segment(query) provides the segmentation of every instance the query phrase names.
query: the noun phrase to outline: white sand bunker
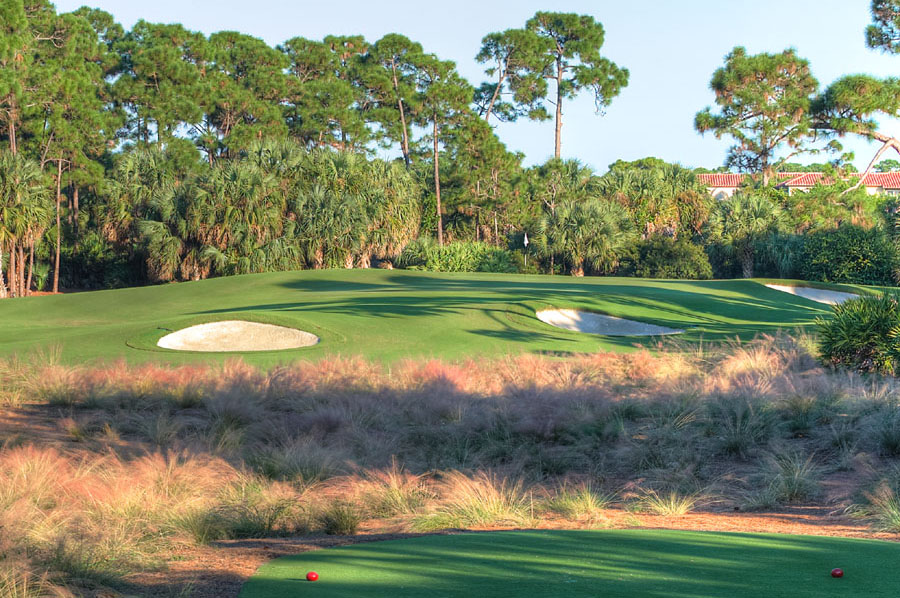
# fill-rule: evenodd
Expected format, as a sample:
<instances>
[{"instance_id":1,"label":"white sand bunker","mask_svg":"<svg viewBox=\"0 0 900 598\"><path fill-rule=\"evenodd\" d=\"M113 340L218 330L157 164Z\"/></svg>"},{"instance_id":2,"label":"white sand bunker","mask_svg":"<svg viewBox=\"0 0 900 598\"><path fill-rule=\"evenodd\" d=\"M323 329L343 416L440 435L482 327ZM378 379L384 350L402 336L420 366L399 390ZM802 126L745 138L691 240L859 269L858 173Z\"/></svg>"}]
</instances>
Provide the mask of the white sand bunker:
<instances>
[{"instance_id":1,"label":"white sand bunker","mask_svg":"<svg viewBox=\"0 0 900 598\"><path fill-rule=\"evenodd\" d=\"M538 319L550 325L569 330L579 332L612 336L651 336L677 334L685 331L661 326L634 321L606 315L569 309L547 309L536 312Z\"/></svg>"},{"instance_id":2,"label":"white sand bunker","mask_svg":"<svg viewBox=\"0 0 900 598\"><path fill-rule=\"evenodd\" d=\"M850 299L858 298L859 296L855 294L809 287L780 285L774 284L766 284L765 286L772 289L788 293L817 302L830 305L840 304Z\"/></svg>"},{"instance_id":3,"label":"white sand bunker","mask_svg":"<svg viewBox=\"0 0 900 598\"><path fill-rule=\"evenodd\" d=\"M161 338L156 345L162 348L189 351L221 352L232 351L261 351L300 348L317 344L320 340L316 335L288 327L245 321L234 320L208 323L192 326L169 334Z\"/></svg>"}]
</instances>

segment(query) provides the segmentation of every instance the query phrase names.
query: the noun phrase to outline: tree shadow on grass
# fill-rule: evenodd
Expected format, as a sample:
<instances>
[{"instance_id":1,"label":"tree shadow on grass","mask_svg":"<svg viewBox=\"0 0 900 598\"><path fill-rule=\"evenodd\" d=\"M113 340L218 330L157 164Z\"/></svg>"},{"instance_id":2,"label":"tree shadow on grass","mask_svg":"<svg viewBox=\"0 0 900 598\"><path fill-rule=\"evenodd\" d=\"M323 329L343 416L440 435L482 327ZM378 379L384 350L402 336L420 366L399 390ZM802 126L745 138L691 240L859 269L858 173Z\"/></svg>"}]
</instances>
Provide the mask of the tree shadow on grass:
<instances>
[{"instance_id":1,"label":"tree shadow on grass","mask_svg":"<svg viewBox=\"0 0 900 598\"><path fill-rule=\"evenodd\" d=\"M272 302L201 311L194 314L238 313L244 311L294 312L309 318L315 313L353 317L346 325L360 330L366 319L403 321L408 318L444 318L424 325L444 326L447 331L507 343L509 352L520 349L587 352L593 349L612 350L654 346L661 337L622 337L594 335L556 329L537 320L534 311L544 306L584 309L683 330L682 338L691 341L737 338L748 340L758 335L813 325L816 316L826 315L830 310L796 296L772 290L752 281L649 281L638 279L589 279L574 281L561 278L491 277L392 273L379 276L377 284L302 278L281 283L285 287L300 291L297 301ZM495 344L494 349L503 352L504 346Z\"/></svg>"},{"instance_id":2,"label":"tree shadow on grass","mask_svg":"<svg viewBox=\"0 0 900 598\"><path fill-rule=\"evenodd\" d=\"M530 530L510 532L462 532L450 530L436 534L386 534L343 537L270 538L216 542L207 557L163 572L136 576L120 587L124 592L141 597L248 598L295 598L306 595L321 598L420 598L425 595L444 598L582 598L643 596L685 598L718 597L736 598L777 597L821 598L829 596L878 598L896 595L900 574L894 564L900 556L900 546L891 543L826 537L647 530ZM838 565L848 572L843 580L830 579L829 570ZM314 586L304 578L311 569L321 574ZM256 565L264 566L253 576Z\"/></svg>"},{"instance_id":3,"label":"tree shadow on grass","mask_svg":"<svg viewBox=\"0 0 900 598\"><path fill-rule=\"evenodd\" d=\"M379 317L442 314L503 302L518 302L527 301L600 308L614 306L654 312L654 320L660 312L671 317L662 319L685 326L698 322L715 322L723 316L746 321L772 321L768 318L774 311L780 314L776 324L781 326L810 322L817 316L829 313L829 308L819 307L801 298L771 290L754 282L660 281L660 285L573 283L503 281L499 283L477 279L450 279L405 275L398 278L404 285L368 285L338 281L302 280L283 283L285 287L312 291L320 295L293 302L281 302L202 311L196 313L216 313L258 310L320 311L369 315ZM722 291L724 285L738 286L748 292L735 296L698 293L696 287ZM342 291L356 293L363 288L368 292L361 296L344 296Z\"/></svg>"},{"instance_id":4,"label":"tree shadow on grass","mask_svg":"<svg viewBox=\"0 0 900 598\"><path fill-rule=\"evenodd\" d=\"M213 542L196 561L189 566L181 566L177 563L163 570L137 574L116 585L117 589L128 595L146 597L171 598L233 598L237 596L242 586L255 571L258 566L277 558L326 548L389 540L420 537L420 533L395 533L391 534L370 534L351 536L315 536L232 540ZM206 562L214 563L211 567L203 566Z\"/></svg>"},{"instance_id":5,"label":"tree shadow on grass","mask_svg":"<svg viewBox=\"0 0 900 598\"><path fill-rule=\"evenodd\" d=\"M894 596L900 575L895 568L883 569L900 555L898 546L821 537L620 530L612 531L532 531L473 534L421 538L301 554L270 563L243 587L240 598L289 598L308 590L301 574L314 569L322 575L314 594L321 598L352 596L360 598L483 597L582 598L640 596L697 598L710 596L751 597ZM836 562L855 572L853 581L836 588L828 573Z\"/></svg>"}]
</instances>

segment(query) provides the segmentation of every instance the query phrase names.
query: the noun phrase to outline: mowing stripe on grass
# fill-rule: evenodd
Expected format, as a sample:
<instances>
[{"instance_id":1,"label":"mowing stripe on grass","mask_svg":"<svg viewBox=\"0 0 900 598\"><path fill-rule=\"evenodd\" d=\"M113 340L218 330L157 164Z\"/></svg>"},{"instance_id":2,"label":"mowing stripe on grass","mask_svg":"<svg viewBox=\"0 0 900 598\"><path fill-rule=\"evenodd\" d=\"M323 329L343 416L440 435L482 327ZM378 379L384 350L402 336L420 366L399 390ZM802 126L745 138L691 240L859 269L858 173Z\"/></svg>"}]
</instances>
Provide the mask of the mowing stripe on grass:
<instances>
[{"instance_id":1,"label":"mowing stripe on grass","mask_svg":"<svg viewBox=\"0 0 900 598\"><path fill-rule=\"evenodd\" d=\"M719 340L811 326L817 316L828 316L830 307L772 289L752 280L714 281L653 280L630 278L574 278L558 276L438 273L377 270L322 270L248 275L157 286L0 301L0 357L59 346L63 363L124 359L131 363L162 362L175 364L225 360L235 356L211 353L186 354L160 350L155 344L166 333L192 325L221 320L245 320L306 330L322 338L314 347L242 355L250 364L269 366L299 359L315 359L330 355L359 356L388 363L407 358L459 358L538 352L564 355L602 350L629 351L642 344L651 346L660 340L592 335L560 329L537 320L536 311L545 308L580 309L685 331L679 338L684 341Z\"/></svg>"},{"instance_id":2,"label":"mowing stripe on grass","mask_svg":"<svg viewBox=\"0 0 900 598\"><path fill-rule=\"evenodd\" d=\"M757 597L895 597L900 591L900 545L887 542L828 537L646 530L545 531L541 530L429 536L327 549L279 558L261 567L242 589L239 598L332 598L352 596L356 598L531 598L664 597L693 598L723 596L730 598ZM832 568L843 567L845 576L837 581L829 575ZM319 582L304 581L311 569L319 573Z\"/></svg>"}]
</instances>

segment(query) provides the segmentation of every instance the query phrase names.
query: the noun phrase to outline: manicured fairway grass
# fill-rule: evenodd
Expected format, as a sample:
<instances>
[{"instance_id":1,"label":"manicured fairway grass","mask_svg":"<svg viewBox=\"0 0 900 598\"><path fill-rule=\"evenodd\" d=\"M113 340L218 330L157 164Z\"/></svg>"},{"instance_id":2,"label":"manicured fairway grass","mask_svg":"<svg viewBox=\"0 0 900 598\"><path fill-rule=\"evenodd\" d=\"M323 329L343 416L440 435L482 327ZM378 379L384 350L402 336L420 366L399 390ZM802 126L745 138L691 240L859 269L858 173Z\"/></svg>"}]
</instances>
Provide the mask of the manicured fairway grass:
<instances>
[{"instance_id":1,"label":"manicured fairway grass","mask_svg":"<svg viewBox=\"0 0 900 598\"><path fill-rule=\"evenodd\" d=\"M597 531L549 531L497 532L423 537L321 550L280 558L265 565L245 584L238 598L424 598L534 598L661 597L694 598L721 596L732 598L755 597L895 597L900 591L900 545L886 542L827 537L644 530L601 530ZM845 577L834 580L829 573L834 566L844 568ZM312 569L320 574L319 582L305 582L305 574Z\"/></svg>"},{"instance_id":2,"label":"manicured fairway grass","mask_svg":"<svg viewBox=\"0 0 900 598\"><path fill-rule=\"evenodd\" d=\"M216 320L243 319L296 327L317 334L323 341L315 347L294 350L242 354L248 362L263 365L328 355L360 356L389 362L406 357L440 357L454 359L468 356L531 352L573 353L631 349L637 344L657 341L594 336L554 328L535 319L534 310L546 307L581 308L685 330L681 338L687 341L751 338L758 333L809 326L817 316L830 314L829 307L767 288L757 281L671 281L624 278L574 278L530 275L456 274L375 270L328 270L249 275L159 286L0 301L0 355L20 354L53 346L61 348L64 363L124 358L130 362L157 361L177 363L228 358L223 354L170 352L155 347L160 336L189 325Z\"/></svg>"}]
</instances>

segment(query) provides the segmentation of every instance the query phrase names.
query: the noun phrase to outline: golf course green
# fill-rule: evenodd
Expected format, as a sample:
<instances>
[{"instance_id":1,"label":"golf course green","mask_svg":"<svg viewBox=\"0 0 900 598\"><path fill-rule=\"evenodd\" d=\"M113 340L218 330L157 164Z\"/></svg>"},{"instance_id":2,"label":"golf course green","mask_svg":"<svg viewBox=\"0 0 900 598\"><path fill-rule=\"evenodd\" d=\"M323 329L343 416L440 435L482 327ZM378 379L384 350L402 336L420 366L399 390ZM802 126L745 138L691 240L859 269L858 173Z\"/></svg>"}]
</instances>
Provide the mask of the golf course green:
<instances>
[{"instance_id":1,"label":"golf course green","mask_svg":"<svg viewBox=\"0 0 900 598\"><path fill-rule=\"evenodd\" d=\"M321 342L311 347L239 354L251 363L263 366L330 355L362 356L388 363L405 357L437 357L450 359L537 351L563 355L602 350L628 351L637 345L657 343L659 338L611 337L562 330L537 320L535 311L549 307L582 309L682 330L678 338L688 341L751 338L760 333L809 327L817 316L829 315L831 307L765 287L762 280L700 281L653 280L630 278L583 278L531 275L461 274L379 270L320 270L237 276L168 285L25 298L0 302L0 356L22 355L37 351L58 350L64 364L125 358L130 364L151 361L178 363L227 359L235 354L174 351L156 346L160 337L195 324L227 320L244 320L296 328L316 335ZM836 288L859 293L859 287L844 286Z\"/></svg>"},{"instance_id":2,"label":"golf course green","mask_svg":"<svg viewBox=\"0 0 900 598\"><path fill-rule=\"evenodd\" d=\"M243 587L238 598L333 598L351 596L358 598L451 598L455 597L530 598L663 597L694 598L724 596L731 598L755 597L863 597L896 596L900 585L900 545L890 542L828 537L649 530L552 531L548 530L438 535L333 548L279 558L264 565ZM831 578L830 571L838 566L846 572L842 579ZM320 580L311 583L305 580L307 571L317 571Z\"/></svg>"}]
</instances>

